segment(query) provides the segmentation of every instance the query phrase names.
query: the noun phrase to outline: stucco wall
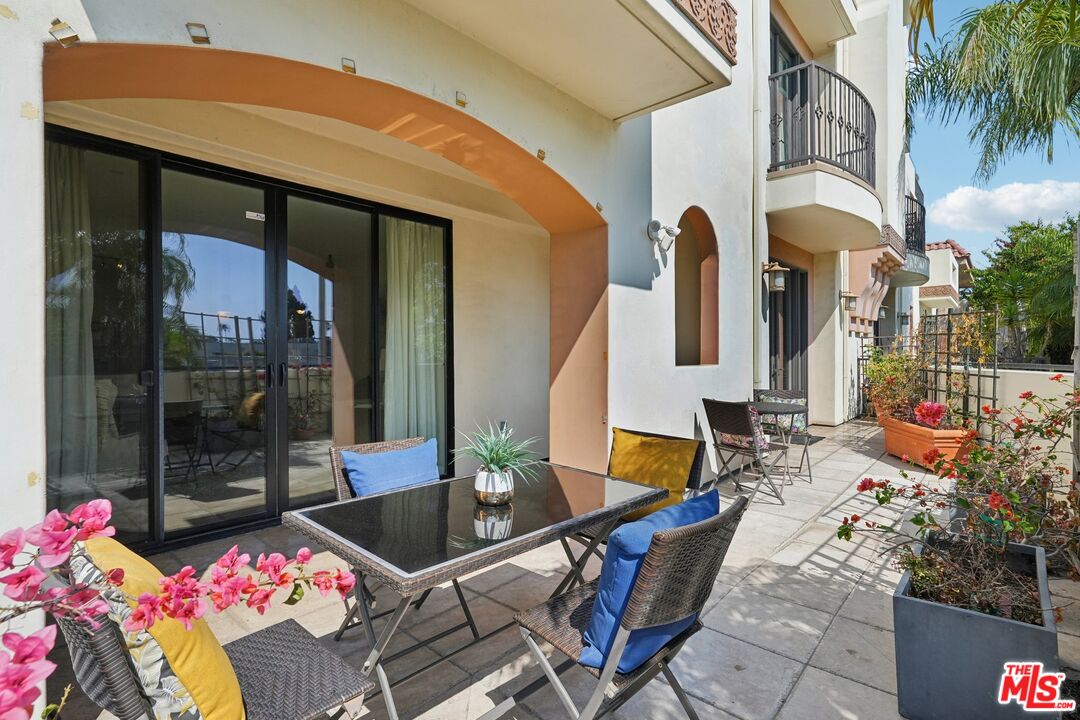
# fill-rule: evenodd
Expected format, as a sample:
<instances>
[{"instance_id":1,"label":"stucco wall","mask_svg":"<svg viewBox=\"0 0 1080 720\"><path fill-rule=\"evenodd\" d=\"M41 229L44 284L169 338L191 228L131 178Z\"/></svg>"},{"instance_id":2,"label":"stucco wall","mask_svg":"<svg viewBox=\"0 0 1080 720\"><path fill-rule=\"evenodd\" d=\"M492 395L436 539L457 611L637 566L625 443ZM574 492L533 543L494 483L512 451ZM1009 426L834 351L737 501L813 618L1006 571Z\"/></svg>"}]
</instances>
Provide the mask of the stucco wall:
<instances>
[{"instance_id":1,"label":"stucco wall","mask_svg":"<svg viewBox=\"0 0 1080 720\"><path fill-rule=\"evenodd\" d=\"M740 17L739 64L734 67L732 85L627 124L619 132L640 136L634 156L625 160L648 186L628 189L626 213L631 219L627 228L612 233L610 260L610 425L689 437L709 437L701 402L703 397L745 401L753 392L754 324L759 315L753 287L761 272L753 243L753 65L750 28L751 4L735 2ZM714 229L718 246L718 312L719 362L714 365L675 365L675 248L664 254L646 237L645 226L652 217L673 226L693 204L703 209Z\"/></svg>"}]
</instances>

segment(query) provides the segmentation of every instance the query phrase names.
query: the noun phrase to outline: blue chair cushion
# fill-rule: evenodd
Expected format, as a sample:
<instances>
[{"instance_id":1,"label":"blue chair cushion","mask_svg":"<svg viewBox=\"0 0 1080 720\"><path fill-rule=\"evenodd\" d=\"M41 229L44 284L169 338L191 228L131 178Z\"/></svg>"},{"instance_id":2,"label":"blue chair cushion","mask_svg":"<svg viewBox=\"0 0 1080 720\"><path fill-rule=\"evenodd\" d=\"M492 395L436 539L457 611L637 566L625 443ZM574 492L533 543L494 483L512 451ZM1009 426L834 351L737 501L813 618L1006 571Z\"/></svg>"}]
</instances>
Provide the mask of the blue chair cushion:
<instances>
[{"instance_id":1,"label":"blue chair cushion","mask_svg":"<svg viewBox=\"0 0 1080 720\"><path fill-rule=\"evenodd\" d=\"M663 509L634 522L621 525L609 536L591 619L584 635L584 647L579 662L589 667L602 668L612 647L638 574L655 532L692 524L719 514L719 494L715 489L700 496ZM618 672L625 674L633 671L657 652L673 638L689 627L696 619L696 615L670 624L632 631L618 665Z\"/></svg>"},{"instance_id":2,"label":"blue chair cushion","mask_svg":"<svg viewBox=\"0 0 1080 720\"><path fill-rule=\"evenodd\" d=\"M433 438L415 447L379 453L365 454L348 451L341 451L342 462L349 482L358 497L390 491L439 479L437 440Z\"/></svg>"}]
</instances>

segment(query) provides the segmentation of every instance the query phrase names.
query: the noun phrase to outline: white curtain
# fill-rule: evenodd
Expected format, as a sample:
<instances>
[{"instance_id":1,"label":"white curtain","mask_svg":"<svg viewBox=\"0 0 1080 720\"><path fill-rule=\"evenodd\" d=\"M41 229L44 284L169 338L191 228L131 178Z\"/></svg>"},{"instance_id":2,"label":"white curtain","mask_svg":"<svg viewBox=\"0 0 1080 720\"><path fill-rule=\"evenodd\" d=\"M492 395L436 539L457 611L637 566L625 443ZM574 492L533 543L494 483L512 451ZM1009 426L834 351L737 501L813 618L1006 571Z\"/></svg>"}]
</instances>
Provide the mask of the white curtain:
<instances>
[{"instance_id":1,"label":"white curtain","mask_svg":"<svg viewBox=\"0 0 1080 720\"><path fill-rule=\"evenodd\" d=\"M97 468L97 404L91 323L94 299L89 192L83 150L49 141L46 146L46 395L48 478L62 492L65 487L76 493L85 489L82 479L91 479Z\"/></svg>"},{"instance_id":2,"label":"white curtain","mask_svg":"<svg viewBox=\"0 0 1080 720\"><path fill-rule=\"evenodd\" d=\"M438 439L440 451L446 448L446 330L444 232L441 227L389 217L383 219L383 249L386 265L386 294L384 406L384 438L391 439L419 436Z\"/></svg>"}]
</instances>

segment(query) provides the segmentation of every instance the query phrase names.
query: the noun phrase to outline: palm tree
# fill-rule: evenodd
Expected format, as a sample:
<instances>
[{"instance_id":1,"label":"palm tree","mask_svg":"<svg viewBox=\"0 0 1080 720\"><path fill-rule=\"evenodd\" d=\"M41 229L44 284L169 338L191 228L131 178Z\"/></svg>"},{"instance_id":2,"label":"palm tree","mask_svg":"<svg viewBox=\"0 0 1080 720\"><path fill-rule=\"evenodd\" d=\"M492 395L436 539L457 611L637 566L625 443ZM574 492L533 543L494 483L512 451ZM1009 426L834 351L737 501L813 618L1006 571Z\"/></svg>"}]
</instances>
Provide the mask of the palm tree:
<instances>
[{"instance_id":1,"label":"palm tree","mask_svg":"<svg viewBox=\"0 0 1080 720\"><path fill-rule=\"evenodd\" d=\"M967 118L971 124L969 138L981 151L975 178L986 182L1002 161L1015 154L1037 149L1045 153L1048 163L1053 161L1055 131L1063 131L1067 137L1080 139L1080 23L1076 20L1078 0L1000 0L988 6L968 11L960 20L958 29L935 47L927 45L911 67L908 77L908 129L914 111L920 108L945 123ZM932 24L932 0L916 0L912 15L925 17ZM917 43L917 23L913 23L912 38Z\"/></svg>"}]
</instances>

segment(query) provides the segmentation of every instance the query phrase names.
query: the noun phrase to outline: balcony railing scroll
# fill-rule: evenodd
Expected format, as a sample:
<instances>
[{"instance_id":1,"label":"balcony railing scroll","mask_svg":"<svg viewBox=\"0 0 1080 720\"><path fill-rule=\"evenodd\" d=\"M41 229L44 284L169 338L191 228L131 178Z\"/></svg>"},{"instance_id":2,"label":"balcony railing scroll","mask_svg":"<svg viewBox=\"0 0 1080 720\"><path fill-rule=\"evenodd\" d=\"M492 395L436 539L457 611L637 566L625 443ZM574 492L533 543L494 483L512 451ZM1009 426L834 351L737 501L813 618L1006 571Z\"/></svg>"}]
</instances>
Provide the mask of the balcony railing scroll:
<instances>
[{"instance_id":1,"label":"balcony railing scroll","mask_svg":"<svg viewBox=\"0 0 1080 720\"><path fill-rule=\"evenodd\" d=\"M918 200L911 196L905 196L905 241L907 250L925 254L926 222L926 211L924 205Z\"/></svg>"},{"instance_id":2,"label":"balcony railing scroll","mask_svg":"<svg viewBox=\"0 0 1080 720\"><path fill-rule=\"evenodd\" d=\"M771 146L771 171L817 163L825 163L847 172L875 188L875 145L876 123L872 106L860 90L838 73L811 61L785 70L770 76Z\"/></svg>"}]
</instances>

